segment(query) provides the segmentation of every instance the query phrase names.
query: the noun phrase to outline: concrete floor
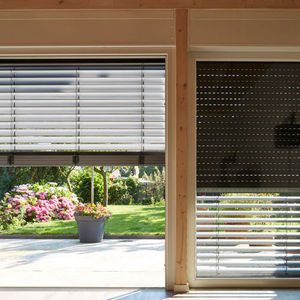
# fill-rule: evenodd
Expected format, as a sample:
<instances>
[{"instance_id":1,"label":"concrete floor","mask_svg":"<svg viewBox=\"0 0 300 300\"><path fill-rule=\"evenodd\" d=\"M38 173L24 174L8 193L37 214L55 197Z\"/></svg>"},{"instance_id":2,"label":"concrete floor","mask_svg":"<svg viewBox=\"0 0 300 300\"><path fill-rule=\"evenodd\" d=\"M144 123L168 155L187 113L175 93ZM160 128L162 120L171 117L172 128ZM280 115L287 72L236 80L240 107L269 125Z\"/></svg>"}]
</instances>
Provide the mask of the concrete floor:
<instances>
[{"instance_id":1,"label":"concrete floor","mask_svg":"<svg viewBox=\"0 0 300 300\"><path fill-rule=\"evenodd\" d=\"M164 270L165 256L164 240L105 240L101 243L91 244L83 244L76 240L60 239L62 240L30 239L0 239L0 287L103 287L107 288L114 287L121 287L123 288L132 287L136 288L141 287L165 287L165 274ZM0 297L1 300L6 298Z\"/></svg>"},{"instance_id":2,"label":"concrete floor","mask_svg":"<svg viewBox=\"0 0 300 300\"><path fill-rule=\"evenodd\" d=\"M239 290L227 290L221 289L223 290L193 290L186 294L179 294L174 296L166 299L183 300L196 300L194 299L201 300L300 300L300 290Z\"/></svg>"},{"instance_id":3,"label":"concrete floor","mask_svg":"<svg viewBox=\"0 0 300 300\"><path fill-rule=\"evenodd\" d=\"M188 293L175 295L162 289L113 289L85 288L81 289L75 288L34 288L36 289L24 288L0 288L0 300L17 300L21 299L40 300L64 300L68 299L77 300L155 300L235 300L300 300L300 290L216 290L203 290L199 291L193 290Z\"/></svg>"},{"instance_id":4,"label":"concrete floor","mask_svg":"<svg viewBox=\"0 0 300 300\"><path fill-rule=\"evenodd\" d=\"M160 287L164 287L164 240L107 240L98 244L82 244L75 240L28 240L16 239L8 240L0 239L0 300L17 300L21 299L40 300L63 300L67 299L78 300L115 300L119 299L126 300L161 300L165 299L188 300L300 300L300 290L193 290L186 294L180 294L174 295Z\"/></svg>"},{"instance_id":5,"label":"concrete floor","mask_svg":"<svg viewBox=\"0 0 300 300\"><path fill-rule=\"evenodd\" d=\"M27 289L23 288L19 289L0 289L0 300L18 300L22 299L35 300L103 300L115 300L119 299L126 300L159 300L168 299L168 297L172 297L172 293L168 292L163 289L97 289L93 288L87 289L88 288L80 289L76 288L70 289L57 289L59 288L51 289L43 289L39 288L33 289Z\"/></svg>"}]
</instances>

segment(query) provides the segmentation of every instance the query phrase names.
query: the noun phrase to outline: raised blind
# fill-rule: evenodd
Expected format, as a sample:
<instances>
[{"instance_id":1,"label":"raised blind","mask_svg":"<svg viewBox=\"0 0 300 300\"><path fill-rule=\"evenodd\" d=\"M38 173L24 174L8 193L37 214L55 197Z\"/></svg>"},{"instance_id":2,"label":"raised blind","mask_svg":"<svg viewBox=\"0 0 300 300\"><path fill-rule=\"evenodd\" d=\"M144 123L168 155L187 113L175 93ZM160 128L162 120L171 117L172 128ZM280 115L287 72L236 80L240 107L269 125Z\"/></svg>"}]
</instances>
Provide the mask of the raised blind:
<instances>
[{"instance_id":1,"label":"raised blind","mask_svg":"<svg viewBox=\"0 0 300 300\"><path fill-rule=\"evenodd\" d=\"M239 196L198 196L196 207L196 245L197 277L229 277L233 278L244 277L300 277L300 197L277 196L263 197Z\"/></svg>"},{"instance_id":2,"label":"raised blind","mask_svg":"<svg viewBox=\"0 0 300 300\"><path fill-rule=\"evenodd\" d=\"M300 87L300 63L294 63L236 62L197 62L197 186L199 190L206 188L214 191L218 188L295 188L300 186L299 168L300 164Z\"/></svg>"},{"instance_id":3,"label":"raised blind","mask_svg":"<svg viewBox=\"0 0 300 300\"><path fill-rule=\"evenodd\" d=\"M165 147L165 70L163 62L157 62L111 63L101 62L87 63L82 62L70 63L66 62L58 63L34 63L5 65L0 66L0 149L3 165L6 159L11 164L19 165L31 164L36 165L45 163L45 158L65 164L93 164L105 161L117 164L159 163L163 164ZM4 155L9 153L13 154L13 158ZM57 155L62 158L57 160Z\"/></svg>"}]
</instances>

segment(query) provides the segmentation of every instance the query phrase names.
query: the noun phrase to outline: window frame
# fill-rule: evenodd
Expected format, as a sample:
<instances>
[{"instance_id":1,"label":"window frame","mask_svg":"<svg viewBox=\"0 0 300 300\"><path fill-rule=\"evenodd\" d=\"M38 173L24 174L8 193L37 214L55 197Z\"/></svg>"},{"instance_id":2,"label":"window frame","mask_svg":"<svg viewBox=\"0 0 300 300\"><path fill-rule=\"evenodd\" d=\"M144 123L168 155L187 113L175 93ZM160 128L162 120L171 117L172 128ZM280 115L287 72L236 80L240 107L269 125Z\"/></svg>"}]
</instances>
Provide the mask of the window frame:
<instances>
[{"instance_id":1,"label":"window frame","mask_svg":"<svg viewBox=\"0 0 300 300\"><path fill-rule=\"evenodd\" d=\"M245 61L252 62L258 61L267 62L300 62L300 52L295 49L295 51L279 51L270 47L266 49L256 47L250 52L248 47L224 47L212 46L212 47L200 49L194 49L189 53L188 64L188 79L189 85L188 89L189 109L189 116L188 136L189 140L188 171L188 253L187 271L189 286L192 288L253 288L261 287L268 288L292 288L299 287L300 283L300 278L220 278L197 278L196 271L196 237L195 239L196 225L195 219L196 192L197 188L196 183L196 142L196 95L197 83L196 79L197 69L196 62L213 61L228 62L232 61L241 62ZM235 191L244 192L247 190L241 188ZM260 188L255 191L261 191ZM300 189L292 190L299 191Z\"/></svg>"}]
</instances>

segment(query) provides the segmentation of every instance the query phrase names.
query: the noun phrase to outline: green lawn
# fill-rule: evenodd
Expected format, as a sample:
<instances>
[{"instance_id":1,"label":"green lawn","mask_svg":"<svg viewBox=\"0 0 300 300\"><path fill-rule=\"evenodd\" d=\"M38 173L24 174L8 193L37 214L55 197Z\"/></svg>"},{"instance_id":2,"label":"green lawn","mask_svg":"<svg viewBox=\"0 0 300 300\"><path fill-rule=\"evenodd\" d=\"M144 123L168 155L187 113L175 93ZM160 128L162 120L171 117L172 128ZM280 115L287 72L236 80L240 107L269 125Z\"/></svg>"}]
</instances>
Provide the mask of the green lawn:
<instances>
[{"instance_id":1,"label":"green lawn","mask_svg":"<svg viewBox=\"0 0 300 300\"><path fill-rule=\"evenodd\" d=\"M121 235L138 234L153 235L165 233L165 208L161 206L137 205L112 205L108 207L112 214L112 218L106 222L105 229L105 234L116 234ZM39 223L29 224L11 231L2 232L2 234L35 234L39 235L48 234L77 234L77 228L76 221L70 220L65 221L53 221L45 223Z\"/></svg>"}]
</instances>

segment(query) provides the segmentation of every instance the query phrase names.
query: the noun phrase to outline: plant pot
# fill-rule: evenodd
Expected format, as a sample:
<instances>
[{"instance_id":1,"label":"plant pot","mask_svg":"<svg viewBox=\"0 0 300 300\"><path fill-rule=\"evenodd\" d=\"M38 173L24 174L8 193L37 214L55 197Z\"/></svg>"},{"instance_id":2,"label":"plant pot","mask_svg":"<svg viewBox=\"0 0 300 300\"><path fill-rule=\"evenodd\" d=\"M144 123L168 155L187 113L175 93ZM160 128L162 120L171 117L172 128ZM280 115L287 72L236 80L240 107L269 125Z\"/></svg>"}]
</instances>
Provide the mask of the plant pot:
<instances>
[{"instance_id":1,"label":"plant pot","mask_svg":"<svg viewBox=\"0 0 300 300\"><path fill-rule=\"evenodd\" d=\"M77 222L79 237L81 243L94 243L101 242L103 239L105 224L106 218L103 218L95 219L90 216L81 216L75 215L76 222Z\"/></svg>"}]
</instances>

